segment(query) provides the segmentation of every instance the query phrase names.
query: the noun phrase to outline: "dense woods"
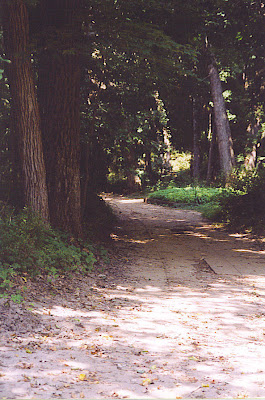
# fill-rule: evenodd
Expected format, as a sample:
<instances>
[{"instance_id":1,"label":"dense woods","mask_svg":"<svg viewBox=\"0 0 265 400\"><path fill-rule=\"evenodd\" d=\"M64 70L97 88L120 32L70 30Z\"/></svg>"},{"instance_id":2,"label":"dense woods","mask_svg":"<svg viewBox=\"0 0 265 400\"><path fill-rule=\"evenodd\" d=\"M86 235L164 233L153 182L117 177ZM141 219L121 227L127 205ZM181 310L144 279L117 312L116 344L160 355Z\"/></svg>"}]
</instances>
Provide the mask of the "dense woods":
<instances>
[{"instance_id":1,"label":"dense woods","mask_svg":"<svg viewBox=\"0 0 265 400\"><path fill-rule=\"evenodd\" d=\"M186 184L229 185L238 188L247 187L244 195L264 184L262 176L264 153L264 7L263 1L237 0L193 0L189 2L153 0L97 0L93 1L83 0L3 0L1 4L2 49L1 64L1 103L0 107L1 135L1 201L21 208L27 206L56 228L78 236L82 236L82 225L89 217L91 193L109 190L131 192L160 184ZM180 154L191 155L190 171L185 174L173 168Z\"/></svg>"},{"instance_id":2,"label":"dense woods","mask_svg":"<svg viewBox=\"0 0 265 400\"><path fill-rule=\"evenodd\" d=\"M5 399L184 399L265 398L264 352L265 336L265 25L265 0L0 0L0 355L0 398Z\"/></svg>"}]
</instances>

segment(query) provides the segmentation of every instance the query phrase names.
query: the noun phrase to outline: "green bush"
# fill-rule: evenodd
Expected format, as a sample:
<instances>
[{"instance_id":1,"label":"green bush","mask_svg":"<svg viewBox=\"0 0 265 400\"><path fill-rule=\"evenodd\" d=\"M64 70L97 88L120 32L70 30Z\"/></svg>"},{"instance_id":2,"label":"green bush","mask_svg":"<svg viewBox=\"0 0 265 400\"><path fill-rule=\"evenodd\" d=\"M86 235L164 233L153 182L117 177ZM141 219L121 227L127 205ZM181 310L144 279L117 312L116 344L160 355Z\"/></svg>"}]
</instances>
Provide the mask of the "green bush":
<instances>
[{"instance_id":1,"label":"green bush","mask_svg":"<svg viewBox=\"0 0 265 400\"><path fill-rule=\"evenodd\" d=\"M210 203L203 204L199 207L199 211L203 213L201 214L208 219L214 221L222 221L222 208L219 202L208 202Z\"/></svg>"},{"instance_id":2,"label":"green bush","mask_svg":"<svg viewBox=\"0 0 265 400\"><path fill-rule=\"evenodd\" d=\"M12 274L25 272L33 276L43 272L49 275L54 275L66 270L90 270L96 261L91 246L80 242L78 246L74 244L72 239L66 235L55 231L41 221L40 218L25 208L23 211L15 215L10 212L3 213L0 223L0 254L1 270L14 273ZM4 276L1 275L0 277L4 282Z\"/></svg>"},{"instance_id":3,"label":"green bush","mask_svg":"<svg viewBox=\"0 0 265 400\"><path fill-rule=\"evenodd\" d=\"M179 204L186 204L202 212L203 216L215 221L225 222L230 225L233 229L240 230L249 230L260 233L264 232L265 222L265 168L259 167L261 169L249 172L242 170L234 172L231 178L230 187L226 188L213 188L190 186L184 188L180 187L169 186L165 189L157 190L149 194L149 198L159 199Z\"/></svg>"},{"instance_id":4,"label":"green bush","mask_svg":"<svg viewBox=\"0 0 265 400\"><path fill-rule=\"evenodd\" d=\"M247 229L256 232L264 232L265 222L265 211L264 207L265 201L265 175L263 170L258 173L248 174L245 176L239 176L235 181L229 195L220 199L220 204L222 211L222 219L230 224L234 229L245 230Z\"/></svg>"}]
</instances>

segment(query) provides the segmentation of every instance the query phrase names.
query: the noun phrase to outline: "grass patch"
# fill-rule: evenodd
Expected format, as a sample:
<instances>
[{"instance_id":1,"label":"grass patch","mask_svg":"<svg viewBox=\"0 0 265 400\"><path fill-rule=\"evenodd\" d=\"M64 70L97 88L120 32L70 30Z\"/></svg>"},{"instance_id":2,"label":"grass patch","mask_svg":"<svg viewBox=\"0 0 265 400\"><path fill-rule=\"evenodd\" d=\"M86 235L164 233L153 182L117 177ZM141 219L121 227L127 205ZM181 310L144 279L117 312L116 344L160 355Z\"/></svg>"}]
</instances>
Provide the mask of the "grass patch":
<instances>
[{"instance_id":1,"label":"grass patch","mask_svg":"<svg viewBox=\"0 0 265 400\"><path fill-rule=\"evenodd\" d=\"M165 189L157 190L149 194L148 198L166 201L164 202L175 207L191 209L201 212L204 217L215 222L229 222L230 215L227 211L229 201L231 201L243 194L243 192L229 188L213 188L196 186L176 187L171 186Z\"/></svg>"},{"instance_id":2,"label":"grass patch","mask_svg":"<svg viewBox=\"0 0 265 400\"><path fill-rule=\"evenodd\" d=\"M204 204L217 202L220 197L227 190L223 188L210 188L194 186L188 186L186 187L169 187L165 189L157 190L149 194L149 198L163 200L178 204L179 203L197 206Z\"/></svg>"},{"instance_id":3,"label":"grass patch","mask_svg":"<svg viewBox=\"0 0 265 400\"><path fill-rule=\"evenodd\" d=\"M157 199L175 207L186 208L200 211L202 215L212 221L226 223L233 231L249 231L260 234L264 234L265 228L265 215L264 204L265 200L264 179L259 176L251 180L248 177L244 180L238 178L233 186L228 188L211 188L194 186L180 187L175 187L171 186L165 189L156 190L148 195L149 199Z\"/></svg>"}]
</instances>

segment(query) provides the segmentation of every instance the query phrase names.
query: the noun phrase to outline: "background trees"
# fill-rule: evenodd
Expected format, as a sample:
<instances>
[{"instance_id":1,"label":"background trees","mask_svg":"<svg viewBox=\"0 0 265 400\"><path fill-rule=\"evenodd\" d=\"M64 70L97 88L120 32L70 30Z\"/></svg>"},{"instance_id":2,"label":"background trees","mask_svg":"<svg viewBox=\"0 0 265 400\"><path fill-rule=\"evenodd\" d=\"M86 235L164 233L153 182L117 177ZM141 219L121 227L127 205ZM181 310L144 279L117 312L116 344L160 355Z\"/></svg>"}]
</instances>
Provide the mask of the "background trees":
<instances>
[{"instance_id":1,"label":"background trees","mask_svg":"<svg viewBox=\"0 0 265 400\"><path fill-rule=\"evenodd\" d=\"M8 85L12 108L8 124L8 107L2 106L1 118L3 137L8 137L8 141L2 141L2 155L10 154L11 143L16 143L18 136L25 144L32 131L36 148L31 147L25 157L27 146L14 146L25 151L16 153L14 159L8 156L11 171L15 171L18 164L26 204L42 215L44 219L48 219L47 196L48 192L50 221L53 225L76 235L81 235L81 216L89 212L89 200L91 192L113 188L133 191L141 185L152 185L162 178L172 179L170 158L175 150L192 152L192 177L210 182L223 174L228 181L234 164L254 168L261 163L264 150L264 47L264 4L260 1L239 0L219 1L193 0L188 2L153 0L116 1L100 0L9 1L5 0L3 10L4 47L2 59L11 59L11 64L1 61L4 74L1 84L3 89ZM18 33L19 24L11 15L23 8L25 16L29 12L29 26L25 18L19 41L12 40ZM34 117L21 119L33 104ZM26 120L29 125L22 133L21 129ZM23 96L19 103L16 97L21 92ZM21 49L16 48L25 37ZM222 111L218 113L218 103L222 105ZM205 47L206 38L211 47ZM37 88L37 99L34 84Z\"/></svg>"}]
</instances>

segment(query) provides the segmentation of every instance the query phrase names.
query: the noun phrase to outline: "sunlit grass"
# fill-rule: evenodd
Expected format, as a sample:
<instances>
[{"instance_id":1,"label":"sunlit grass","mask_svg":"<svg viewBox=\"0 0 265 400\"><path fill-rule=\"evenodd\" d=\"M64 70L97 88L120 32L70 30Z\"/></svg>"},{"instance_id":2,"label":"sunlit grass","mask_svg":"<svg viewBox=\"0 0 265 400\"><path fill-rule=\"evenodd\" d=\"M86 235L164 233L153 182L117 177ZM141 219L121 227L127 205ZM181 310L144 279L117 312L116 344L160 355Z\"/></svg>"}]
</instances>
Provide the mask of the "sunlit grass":
<instances>
[{"instance_id":1,"label":"sunlit grass","mask_svg":"<svg viewBox=\"0 0 265 400\"><path fill-rule=\"evenodd\" d=\"M226 190L222 188L211 188L187 186L183 188L177 187L169 187L165 189L155 191L149 195L149 198L158 199L169 201L177 203L193 204L197 205L198 204L204 204L218 200L218 197Z\"/></svg>"}]
</instances>

